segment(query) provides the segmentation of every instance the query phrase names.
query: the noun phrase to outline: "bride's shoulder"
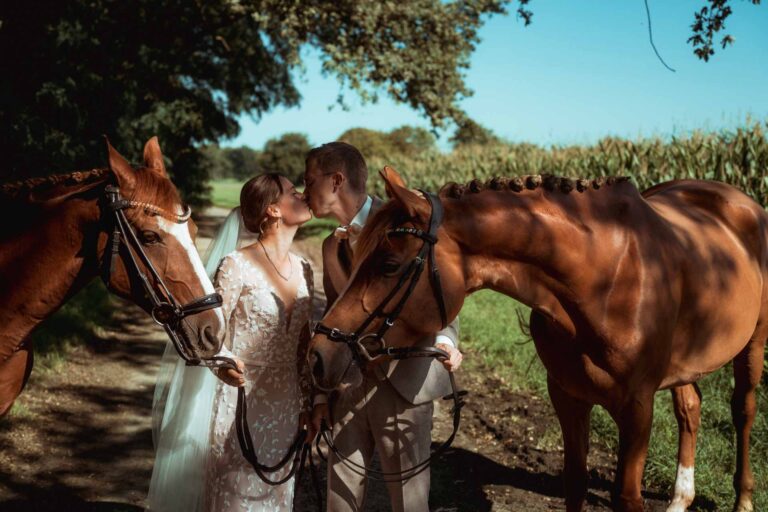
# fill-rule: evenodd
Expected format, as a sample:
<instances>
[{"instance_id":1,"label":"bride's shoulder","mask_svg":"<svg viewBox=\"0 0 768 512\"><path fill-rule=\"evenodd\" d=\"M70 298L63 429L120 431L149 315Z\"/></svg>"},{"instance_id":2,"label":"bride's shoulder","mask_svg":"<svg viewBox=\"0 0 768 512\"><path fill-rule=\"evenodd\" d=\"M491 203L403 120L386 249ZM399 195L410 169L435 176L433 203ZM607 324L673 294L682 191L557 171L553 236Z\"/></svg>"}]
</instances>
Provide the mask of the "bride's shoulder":
<instances>
[{"instance_id":1,"label":"bride's shoulder","mask_svg":"<svg viewBox=\"0 0 768 512\"><path fill-rule=\"evenodd\" d=\"M239 269L245 267L250 261L248 257L244 252L243 249L237 249L227 254L222 258L220 263L220 267L235 268Z\"/></svg>"},{"instance_id":2,"label":"bride's shoulder","mask_svg":"<svg viewBox=\"0 0 768 512\"><path fill-rule=\"evenodd\" d=\"M242 261L242 255L239 249L237 249L223 256L220 262L220 266L223 265L239 265Z\"/></svg>"}]
</instances>

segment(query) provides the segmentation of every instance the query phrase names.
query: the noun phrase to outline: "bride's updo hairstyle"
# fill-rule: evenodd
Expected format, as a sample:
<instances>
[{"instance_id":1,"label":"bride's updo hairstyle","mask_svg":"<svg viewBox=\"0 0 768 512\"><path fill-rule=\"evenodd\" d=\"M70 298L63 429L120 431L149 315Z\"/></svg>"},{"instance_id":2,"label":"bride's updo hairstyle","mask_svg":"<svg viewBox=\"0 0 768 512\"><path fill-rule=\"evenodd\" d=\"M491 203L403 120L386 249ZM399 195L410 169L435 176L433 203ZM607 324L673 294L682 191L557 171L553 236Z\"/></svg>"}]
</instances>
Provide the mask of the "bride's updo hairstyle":
<instances>
[{"instance_id":1,"label":"bride's updo hairstyle","mask_svg":"<svg viewBox=\"0 0 768 512\"><path fill-rule=\"evenodd\" d=\"M267 208L278 201L283 192L280 173L265 173L252 178L242 187L240 195L240 207L244 226L252 233L263 235L270 223L270 219L267 213Z\"/></svg>"}]
</instances>

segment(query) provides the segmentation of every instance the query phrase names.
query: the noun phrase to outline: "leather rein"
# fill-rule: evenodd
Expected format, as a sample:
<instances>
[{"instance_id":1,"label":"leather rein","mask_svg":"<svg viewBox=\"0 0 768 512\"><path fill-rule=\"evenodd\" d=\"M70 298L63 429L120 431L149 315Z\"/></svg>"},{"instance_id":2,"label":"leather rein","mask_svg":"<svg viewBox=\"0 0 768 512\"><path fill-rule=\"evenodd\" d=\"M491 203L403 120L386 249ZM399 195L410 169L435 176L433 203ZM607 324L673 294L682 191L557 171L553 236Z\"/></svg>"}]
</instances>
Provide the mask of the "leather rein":
<instances>
[{"instance_id":1,"label":"leather rein","mask_svg":"<svg viewBox=\"0 0 768 512\"><path fill-rule=\"evenodd\" d=\"M426 265L429 264L429 277L440 314L443 329L448 325L446 308L434 248L438 241L437 231L443 220L444 208L438 196L428 192L420 191L431 206L431 212L428 231L410 227L398 227L387 230L387 236L413 236L421 239L423 243L417 255L401 275L394 288L353 332L349 333L317 323L314 332L322 334L332 341L345 344L351 352L354 360L362 369L367 363L386 356L396 360L419 357L430 357L443 360L448 358L448 353L435 347L388 347L383 336L394 324L414 290ZM341 453L334 443L329 427L323 422L322 436L335 456L349 468L357 473L372 479L388 482L400 482L411 478L428 468L432 460L446 451L452 443L459 429L463 398L468 392L457 390L453 373L448 371L452 392L442 399L453 401L453 429L451 435L426 459L405 470L394 472L385 472L356 463ZM366 329L378 318L384 318L377 331L366 333ZM384 312L388 305L406 286L405 291L389 312ZM316 442L316 449L319 456L324 458L319 447L320 435Z\"/></svg>"}]
</instances>

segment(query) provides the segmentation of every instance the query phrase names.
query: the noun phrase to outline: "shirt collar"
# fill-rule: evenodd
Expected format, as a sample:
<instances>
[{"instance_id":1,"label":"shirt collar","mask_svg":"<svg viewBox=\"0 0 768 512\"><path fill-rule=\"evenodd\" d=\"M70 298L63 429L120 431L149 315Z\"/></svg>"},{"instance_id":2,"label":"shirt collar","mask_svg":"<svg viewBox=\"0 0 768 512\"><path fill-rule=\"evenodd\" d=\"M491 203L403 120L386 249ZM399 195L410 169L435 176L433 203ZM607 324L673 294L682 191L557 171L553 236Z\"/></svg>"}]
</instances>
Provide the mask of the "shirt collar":
<instances>
[{"instance_id":1,"label":"shirt collar","mask_svg":"<svg viewBox=\"0 0 768 512\"><path fill-rule=\"evenodd\" d=\"M371 211L372 201L372 197L368 195L366 200L358 212L349 224L355 224L363 228Z\"/></svg>"}]
</instances>

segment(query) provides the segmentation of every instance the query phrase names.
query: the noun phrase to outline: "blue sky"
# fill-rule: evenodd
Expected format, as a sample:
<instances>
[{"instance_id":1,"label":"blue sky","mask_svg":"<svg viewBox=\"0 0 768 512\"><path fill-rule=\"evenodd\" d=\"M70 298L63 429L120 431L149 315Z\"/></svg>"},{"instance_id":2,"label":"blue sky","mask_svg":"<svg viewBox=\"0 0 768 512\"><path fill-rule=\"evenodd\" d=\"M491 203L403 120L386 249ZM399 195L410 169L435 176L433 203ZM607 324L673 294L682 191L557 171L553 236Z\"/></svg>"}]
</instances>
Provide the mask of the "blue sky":
<instances>
[{"instance_id":1,"label":"blue sky","mask_svg":"<svg viewBox=\"0 0 768 512\"><path fill-rule=\"evenodd\" d=\"M482 40L473 54L465 77L474 95L462 101L461 106L474 119L508 140L541 144L589 144L608 134L625 137L683 135L695 129L718 130L739 126L749 116L757 120L768 120L768 5L753 6L748 0L732 0L733 13L726 23L726 32L735 37L735 44L717 52L707 64L695 57L687 41L694 12L704 5L705 0L649 0L654 41L662 57L677 72L671 73L660 63L649 44L645 8L642 0L609 1L605 0L535 0L529 4L534 13L533 23L526 28L513 14L489 18L480 32ZM289 109L280 107L256 120L246 116L241 117L242 134L222 145L262 147L265 141L290 130L306 133L312 145L334 140L345 130L354 126L388 130L406 124L429 127L428 121L406 106L397 104L382 94L378 104L363 104L353 92L345 91L346 101L352 109L345 111L335 103L341 88L335 76L321 76L319 53L309 49L305 54L306 72L295 75L302 98L300 106ZM449 130L441 133L440 148L448 149Z\"/></svg>"}]
</instances>

